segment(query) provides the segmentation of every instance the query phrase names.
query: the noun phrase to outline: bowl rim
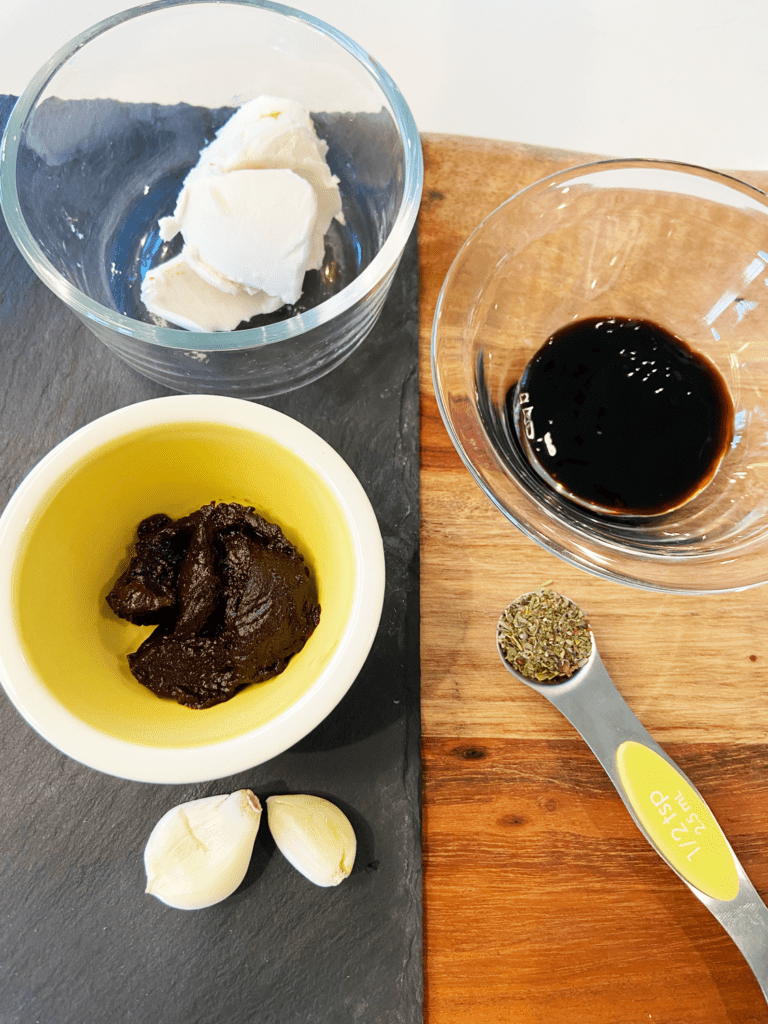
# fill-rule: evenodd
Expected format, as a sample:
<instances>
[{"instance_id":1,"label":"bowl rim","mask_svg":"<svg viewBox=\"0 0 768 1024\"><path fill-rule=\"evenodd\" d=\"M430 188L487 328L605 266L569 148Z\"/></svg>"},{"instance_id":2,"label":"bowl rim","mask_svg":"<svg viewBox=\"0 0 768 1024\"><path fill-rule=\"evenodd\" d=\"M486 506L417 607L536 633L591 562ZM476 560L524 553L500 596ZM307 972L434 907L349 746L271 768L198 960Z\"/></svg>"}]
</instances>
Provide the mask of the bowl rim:
<instances>
[{"instance_id":1,"label":"bowl rim","mask_svg":"<svg viewBox=\"0 0 768 1024\"><path fill-rule=\"evenodd\" d=\"M290 748L319 724L343 698L361 670L378 631L385 593L385 566L383 542L375 512L360 481L339 454L315 432L282 412L241 399L206 395L174 395L144 401L110 412L69 435L44 456L20 483L0 517L0 620L8 624L0 637L0 683L16 709L32 728L59 750L88 767L128 780L160 784L196 783L225 777L261 764ZM349 529L355 565L355 582L349 618L337 645L317 679L295 703L267 723L226 740L198 746L167 748L121 740L88 725L62 706L40 680L27 659L16 629L12 587L16 558L28 523L53 486L83 459L113 441L146 428L193 421L221 424L269 437L301 458L328 486Z\"/></svg>"},{"instance_id":2,"label":"bowl rim","mask_svg":"<svg viewBox=\"0 0 768 1024\"><path fill-rule=\"evenodd\" d=\"M0 143L0 199L9 230L24 259L52 292L85 321L92 321L127 337L158 348L212 352L235 351L263 347L295 338L330 322L363 300L397 265L417 217L423 184L423 156L419 132L409 107L393 79L380 64L346 34L306 12L268 0L155 0L105 18L68 41L38 70L15 103ZM16 181L16 169L22 126L41 93L60 68L91 40L124 22L162 10L208 4L215 7L226 5L259 9L300 22L337 43L362 65L378 86L390 106L404 148L405 166L402 202L389 235L369 265L344 289L313 308L281 322L235 332L192 332L179 328L166 328L136 320L100 304L63 279L44 254L28 228L20 206Z\"/></svg>"},{"instance_id":3,"label":"bowl rim","mask_svg":"<svg viewBox=\"0 0 768 1024\"><path fill-rule=\"evenodd\" d=\"M602 579L650 591L696 595L741 591L764 585L768 578L750 578L726 585L704 583L700 575L707 566L725 561L721 557L706 553L692 555L666 553L662 557L625 549L616 541L601 539L596 543L575 525L566 526L565 532L570 545L555 535L558 526L563 529L561 521L555 522L539 500L526 492L526 498L541 513L539 522L523 516L503 497L497 494L463 441L459 430L451 417L441 377L439 354L440 323L454 278L459 275L469 250L483 233L509 206L532 192L547 189L559 182L565 184L580 176L604 170L632 169L675 172L705 179L736 191L753 200L768 214L768 193L726 172L713 170L697 164L664 159L619 157L593 160L561 168L524 186L486 215L463 242L451 263L440 289L431 328L430 359L433 389L442 420L452 443L469 473L492 504L528 538L566 563ZM677 572L684 566L685 576L678 575L665 581L628 572L622 561L627 555L647 565L670 566ZM499 466L502 460L494 450L493 458ZM480 430L487 437L487 431L478 417ZM591 551L584 546L588 541L593 545ZM544 528L552 522L552 531Z\"/></svg>"}]
</instances>

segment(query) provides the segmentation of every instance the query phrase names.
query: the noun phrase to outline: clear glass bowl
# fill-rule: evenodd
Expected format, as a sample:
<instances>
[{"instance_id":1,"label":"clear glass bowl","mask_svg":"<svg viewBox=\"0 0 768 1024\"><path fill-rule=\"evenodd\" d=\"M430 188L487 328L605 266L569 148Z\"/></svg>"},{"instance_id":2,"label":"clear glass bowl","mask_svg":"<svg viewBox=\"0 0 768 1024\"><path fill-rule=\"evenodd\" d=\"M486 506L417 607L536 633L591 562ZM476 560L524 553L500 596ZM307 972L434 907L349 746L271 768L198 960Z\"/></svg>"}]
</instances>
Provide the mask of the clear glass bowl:
<instances>
[{"instance_id":1,"label":"clear glass bowl","mask_svg":"<svg viewBox=\"0 0 768 1024\"><path fill-rule=\"evenodd\" d=\"M104 20L68 43L38 73L15 105L6 130L0 160L0 189L4 215L17 246L38 276L108 347L140 373L175 390L258 398L288 391L317 379L345 359L364 339L376 321L417 215L423 176L420 139L408 107L390 77L348 37L307 14L263 0L160 0ZM175 254L158 236L158 218L172 213L181 184L199 153L238 106L259 94L298 100L311 112L318 134L329 143L328 163L340 180L345 224L334 222L327 236L324 268L308 273L300 302L241 330L208 334L185 331L151 317L139 299L141 280L149 267Z\"/></svg>"},{"instance_id":2,"label":"clear glass bowl","mask_svg":"<svg viewBox=\"0 0 768 1024\"><path fill-rule=\"evenodd\" d=\"M616 160L572 168L541 180L506 201L477 228L458 253L440 293L432 331L432 370L437 400L449 434L471 474L490 499L523 533L569 563L604 578L657 591L704 593L745 589L768 581L768 195L737 180L702 168L665 162ZM712 482L691 501L672 512L648 518L618 518L578 506L541 479L524 456L506 407L506 398L532 356L554 331L572 321L592 317L634 317L655 322L693 347L716 366L728 386L735 408L734 438Z\"/></svg>"}]
</instances>

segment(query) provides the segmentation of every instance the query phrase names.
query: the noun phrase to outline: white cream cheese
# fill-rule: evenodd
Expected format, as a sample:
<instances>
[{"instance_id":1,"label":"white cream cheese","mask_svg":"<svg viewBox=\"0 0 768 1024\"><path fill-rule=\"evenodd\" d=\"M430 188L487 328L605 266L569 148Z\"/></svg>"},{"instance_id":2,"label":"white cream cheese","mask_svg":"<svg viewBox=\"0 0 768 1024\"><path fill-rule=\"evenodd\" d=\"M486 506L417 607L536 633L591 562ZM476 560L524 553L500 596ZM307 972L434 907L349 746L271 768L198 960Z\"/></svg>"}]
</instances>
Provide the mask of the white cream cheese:
<instances>
[{"instance_id":1,"label":"white cream cheese","mask_svg":"<svg viewBox=\"0 0 768 1024\"><path fill-rule=\"evenodd\" d=\"M191 331L226 331L257 314L271 312L300 298L305 272L322 267L326 234L333 218L344 222L337 180L326 163L327 144L318 138L308 112L294 101L261 96L240 108L201 153L198 163L187 175L172 216L160 219L160 236L168 241L181 232L185 243L180 255L147 273L142 284L141 298L149 311Z\"/></svg>"},{"instance_id":2,"label":"white cream cheese","mask_svg":"<svg viewBox=\"0 0 768 1024\"><path fill-rule=\"evenodd\" d=\"M210 284L197 274L181 253L161 266L147 273L142 285L142 301L152 313L190 331L205 332L227 331L254 316L274 311L282 305L282 300L259 293L250 296L245 290L232 294Z\"/></svg>"}]
</instances>

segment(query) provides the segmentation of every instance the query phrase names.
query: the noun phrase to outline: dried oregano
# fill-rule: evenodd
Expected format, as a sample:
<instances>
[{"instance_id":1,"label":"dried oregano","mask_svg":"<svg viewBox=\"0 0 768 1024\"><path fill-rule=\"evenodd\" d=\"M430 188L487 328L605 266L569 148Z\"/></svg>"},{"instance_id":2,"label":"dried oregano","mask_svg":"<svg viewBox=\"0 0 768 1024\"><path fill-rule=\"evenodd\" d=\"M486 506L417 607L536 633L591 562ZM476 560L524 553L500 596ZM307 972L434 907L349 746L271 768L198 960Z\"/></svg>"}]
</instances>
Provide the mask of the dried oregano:
<instances>
[{"instance_id":1,"label":"dried oregano","mask_svg":"<svg viewBox=\"0 0 768 1024\"><path fill-rule=\"evenodd\" d=\"M528 679L543 683L564 681L587 663L592 649L592 640L587 618L577 605L551 590L544 587L521 597L507 607L498 622L497 639L504 656L511 666Z\"/></svg>"}]
</instances>

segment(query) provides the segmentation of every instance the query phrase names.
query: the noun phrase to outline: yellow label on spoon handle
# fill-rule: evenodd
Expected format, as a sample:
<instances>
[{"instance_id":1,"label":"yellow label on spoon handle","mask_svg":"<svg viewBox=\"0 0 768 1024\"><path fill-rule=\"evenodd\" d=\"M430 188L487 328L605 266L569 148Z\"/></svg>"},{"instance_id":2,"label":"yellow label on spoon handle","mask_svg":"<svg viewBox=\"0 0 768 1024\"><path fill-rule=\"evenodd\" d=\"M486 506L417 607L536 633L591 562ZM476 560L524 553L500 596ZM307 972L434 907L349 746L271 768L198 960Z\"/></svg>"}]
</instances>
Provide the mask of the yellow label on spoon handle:
<instances>
[{"instance_id":1,"label":"yellow label on spoon handle","mask_svg":"<svg viewBox=\"0 0 768 1024\"><path fill-rule=\"evenodd\" d=\"M715 818L700 796L678 770L656 752L635 741L624 741L616 751L616 760L620 778L633 809L660 854L687 882L706 895L726 902L734 899L740 889L735 858Z\"/></svg>"}]
</instances>

